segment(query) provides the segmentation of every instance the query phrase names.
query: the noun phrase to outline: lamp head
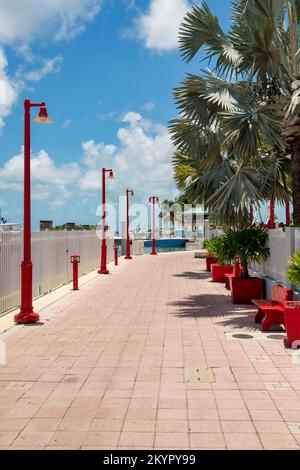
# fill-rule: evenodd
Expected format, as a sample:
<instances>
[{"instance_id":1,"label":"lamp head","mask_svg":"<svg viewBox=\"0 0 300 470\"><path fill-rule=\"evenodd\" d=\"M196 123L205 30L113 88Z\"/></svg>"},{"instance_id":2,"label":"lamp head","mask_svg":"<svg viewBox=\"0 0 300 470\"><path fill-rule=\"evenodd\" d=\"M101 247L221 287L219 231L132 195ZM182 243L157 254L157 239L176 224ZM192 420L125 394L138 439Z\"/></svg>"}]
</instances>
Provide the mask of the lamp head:
<instances>
[{"instance_id":1,"label":"lamp head","mask_svg":"<svg viewBox=\"0 0 300 470\"><path fill-rule=\"evenodd\" d=\"M52 124L53 121L48 118L48 115L47 110L45 105L43 104L40 108L39 116L33 120L36 122L42 124Z\"/></svg>"},{"instance_id":2,"label":"lamp head","mask_svg":"<svg viewBox=\"0 0 300 470\"><path fill-rule=\"evenodd\" d=\"M115 179L114 174L112 170L110 170L109 174L109 178L110 180L114 180Z\"/></svg>"}]
</instances>

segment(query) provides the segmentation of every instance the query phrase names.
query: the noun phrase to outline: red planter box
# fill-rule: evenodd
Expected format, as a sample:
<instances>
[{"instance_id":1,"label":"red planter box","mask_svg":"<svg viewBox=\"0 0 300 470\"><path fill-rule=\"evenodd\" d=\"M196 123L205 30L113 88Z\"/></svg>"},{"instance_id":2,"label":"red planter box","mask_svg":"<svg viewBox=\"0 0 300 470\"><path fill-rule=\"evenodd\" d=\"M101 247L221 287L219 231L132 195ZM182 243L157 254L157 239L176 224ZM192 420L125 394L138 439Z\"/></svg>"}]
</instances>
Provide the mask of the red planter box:
<instances>
[{"instance_id":1,"label":"red planter box","mask_svg":"<svg viewBox=\"0 0 300 470\"><path fill-rule=\"evenodd\" d=\"M296 348L300 346L300 302L287 302L285 309L285 323L287 335L287 340L289 348L294 346ZM293 343L298 342L298 345Z\"/></svg>"},{"instance_id":2,"label":"red planter box","mask_svg":"<svg viewBox=\"0 0 300 470\"><path fill-rule=\"evenodd\" d=\"M239 278L229 278L232 300L234 304L252 304L251 299L264 299L264 280L260 278L251 278L247 279Z\"/></svg>"},{"instance_id":3,"label":"red planter box","mask_svg":"<svg viewBox=\"0 0 300 470\"><path fill-rule=\"evenodd\" d=\"M206 259L206 267L208 272L211 272L211 265L214 264L218 263L218 259L214 258L210 256L209 255Z\"/></svg>"},{"instance_id":4,"label":"red planter box","mask_svg":"<svg viewBox=\"0 0 300 470\"><path fill-rule=\"evenodd\" d=\"M226 265L213 264L211 265L212 281L214 282L225 283L226 279L225 274L232 274L233 272L233 265Z\"/></svg>"}]
</instances>

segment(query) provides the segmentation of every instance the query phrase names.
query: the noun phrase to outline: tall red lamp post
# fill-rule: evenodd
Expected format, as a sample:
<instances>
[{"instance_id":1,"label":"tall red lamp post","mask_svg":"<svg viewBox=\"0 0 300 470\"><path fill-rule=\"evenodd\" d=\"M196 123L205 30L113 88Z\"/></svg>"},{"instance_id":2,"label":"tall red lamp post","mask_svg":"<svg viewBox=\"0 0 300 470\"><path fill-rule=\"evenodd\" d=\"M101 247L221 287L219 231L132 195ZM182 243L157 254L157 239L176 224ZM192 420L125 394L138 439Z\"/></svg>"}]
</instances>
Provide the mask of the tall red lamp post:
<instances>
[{"instance_id":1,"label":"tall red lamp post","mask_svg":"<svg viewBox=\"0 0 300 470\"><path fill-rule=\"evenodd\" d=\"M114 178L113 170L104 168L102 170L102 235L101 258L101 264L100 268L98 272L100 274L105 274L105 275L109 274L109 270L107 268L107 251L106 234L107 230L106 221L106 179L107 173L109 179L113 180Z\"/></svg>"},{"instance_id":2,"label":"tall red lamp post","mask_svg":"<svg viewBox=\"0 0 300 470\"><path fill-rule=\"evenodd\" d=\"M156 240L155 221L155 205L159 203L159 198L155 196L153 196L149 198L149 203L153 204L152 205L152 250L151 255L157 255L156 244Z\"/></svg>"},{"instance_id":3,"label":"tall red lamp post","mask_svg":"<svg viewBox=\"0 0 300 470\"><path fill-rule=\"evenodd\" d=\"M270 216L268 224L268 228L271 229L275 229L275 202L274 197L271 197L270 202Z\"/></svg>"},{"instance_id":4,"label":"tall red lamp post","mask_svg":"<svg viewBox=\"0 0 300 470\"><path fill-rule=\"evenodd\" d=\"M286 204L286 226L289 227L290 227L291 223L291 217L290 204L288 201Z\"/></svg>"},{"instance_id":5,"label":"tall red lamp post","mask_svg":"<svg viewBox=\"0 0 300 470\"><path fill-rule=\"evenodd\" d=\"M23 324L34 323L39 320L39 315L33 311L32 298L32 269L33 267L31 259L31 179L30 156L30 111L32 107L39 107L40 109L39 116L34 119L35 122L45 124L51 124L52 122L48 117L46 107L44 102L38 103L32 103L28 98L24 102L24 220L23 243L23 260L21 264L21 302L20 311L14 318L14 322Z\"/></svg>"},{"instance_id":6,"label":"tall red lamp post","mask_svg":"<svg viewBox=\"0 0 300 470\"><path fill-rule=\"evenodd\" d=\"M132 258L130 251L130 244L129 225L130 224L129 217L129 196L134 196L134 191L132 190L128 190L127 188L126 193L126 254L125 259L127 260L131 260Z\"/></svg>"}]
</instances>

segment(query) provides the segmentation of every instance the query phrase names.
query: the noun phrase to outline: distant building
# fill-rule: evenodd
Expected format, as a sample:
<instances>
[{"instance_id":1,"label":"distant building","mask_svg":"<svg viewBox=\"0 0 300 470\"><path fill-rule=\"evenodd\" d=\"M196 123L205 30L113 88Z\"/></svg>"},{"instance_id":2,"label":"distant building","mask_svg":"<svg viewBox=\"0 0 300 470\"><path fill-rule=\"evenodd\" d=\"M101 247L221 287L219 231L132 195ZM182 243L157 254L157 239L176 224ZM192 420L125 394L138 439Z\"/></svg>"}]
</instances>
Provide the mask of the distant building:
<instances>
[{"instance_id":1,"label":"distant building","mask_svg":"<svg viewBox=\"0 0 300 470\"><path fill-rule=\"evenodd\" d=\"M65 226L66 226L66 230L71 231L71 230L75 230L76 226L76 224L72 222L67 222Z\"/></svg>"},{"instance_id":2,"label":"distant building","mask_svg":"<svg viewBox=\"0 0 300 470\"><path fill-rule=\"evenodd\" d=\"M40 231L53 230L53 221L51 220L41 220L40 223Z\"/></svg>"}]
</instances>

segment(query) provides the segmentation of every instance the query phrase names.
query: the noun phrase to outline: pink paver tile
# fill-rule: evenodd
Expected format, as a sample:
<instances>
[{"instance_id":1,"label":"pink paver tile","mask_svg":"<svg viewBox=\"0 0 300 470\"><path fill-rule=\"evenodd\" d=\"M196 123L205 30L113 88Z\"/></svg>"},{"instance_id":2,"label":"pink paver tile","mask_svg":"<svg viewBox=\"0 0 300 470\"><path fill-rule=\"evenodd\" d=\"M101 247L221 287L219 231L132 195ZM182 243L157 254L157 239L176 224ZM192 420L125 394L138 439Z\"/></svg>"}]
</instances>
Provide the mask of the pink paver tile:
<instances>
[{"instance_id":1,"label":"pink paver tile","mask_svg":"<svg viewBox=\"0 0 300 470\"><path fill-rule=\"evenodd\" d=\"M282 418L280 414L277 410L250 410L249 412L253 421L282 421Z\"/></svg>"},{"instance_id":2,"label":"pink paver tile","mask_svg":"<svg viewBox=\"0 0 300 470\"><path fill-rule=\"evenodd\" d=\"M0 432L3 431L20 431L25 428L25 427L29 421L29 419L7 419L3 418L5 419L0 419Z\"/></svg>"},{"instance_id":3,"label":"pink paver tile","mask_svg":"<svg viewBox=\"0 0 300 470\"><path fill-rule=\"evenodd\" d=\"M110 448L116 449L120 435L120 433L118 432L104 431L106 432L96 431L91 431L87 433L87 434L84 441L83 447L92 447L101 448L99 447L111 449Z\"/></svg>"},{"instance_id":4,"label":"pink paver tile","mask_svg":"<svg viewBox=\"0 0 300 470\"><path fill-rule=\"evenodd\" d=\"M249 413L246 409L219 409L219 412L218 410L220 420L225 421L246 421L251 419Z\"/></svg>"},{"instance_id":5,"label":"pink paver tile","mask_svg":"<svg viewBox=\"0 0 300 470\"><path fill-rule=\"evenodd\" d=\"M187 410L186 408L184 409L158 409L157 415L157 419L160 420L165 420L163 419L170 420L187 420Z\"/></svg>"},{"instance_id":6,"label":"pink paver tile","mask_svg":"<svg viewBox=\"0 0 300 470\"><path fill-rule=\"evenodd\" d=\"M60 422L57 428L57 430L62 431L88 431L91 425L92 419L92 418L75 417L71 417L71 418L66 415Z\"/></svg>"},{"instance_id":7,"label":"pink paver tile","mask_svg":"<svg viewBox=\"0 0 300 470\"><path fill-rule=\"evenodd\" d=\"M180 433L156 432L155 439L155 447L171 447L175 449L189 449L189 437L188 433Z\"/></svg>"},{"instance_id":8,"label":"pink paver tile","mask_svg":"<svg viewBox=\"0 0 300 470\"><path fill-rule=\"evenodd\" d=\"M51 431L55 431L57 428L60 422L60 418L34 418L32 419L31 419L26 427L26 431L29 432L40 432L40 431L44 432Z\"/></svg>"},{"instance_id":9,"label":"pink paver tile","mask_svg":"<svg viewBox=\"0 0 300 470\"><path fill-rule=\"evenodd\" d=\"M253 423L255 427L257 432L260 434L268 433L269 434L281 434L288 433L290 432L288 426L282 421L254 421Z\"/></svg>"},{"instance_id":10,"label":"pink paver tile","mask_svg":"<svg viewBox=\"0 0 300 470\"><path fill-rule=\"evenodd\" d=\"M199 433L197 434L190 434L190 442L191 450L195 450L199 449L206 450L220 450L225 449L225 444L223 436L221 433L214 433L210 434L202 433L204 434Z\"/></svg>"},{"instance_id":11,"label":"pink paver tile","mask_svg":"<svg viewBox=\"0 0 300 470\"><path fill-rule=\"evenodd\" d=\"M0 445L3 446L7 446L7 447L13 443L17 437L19 435L20 431L0 431Z\"/></svg>"},{"instance_id":12,"label":"pink paver tile","mask_svg":"<svg viewBox=\"0 0 300 470\"><path fill-rule=\"evenodd\" d=\"M191 433L193 433L218 434L222 432L220 421L207 421L209 420L195 421L191 420L190 422L189 420L189 429Z\"/></svg>"},{"instance_id":13,"label":"pink paver tile","mask_svg":"<svg viewBox=\"0 0 300 470\"><path fill-rule=\"evenodd\" d=\"M70 449L79 449L81 446L84 440L86 433L87 432L77 431L56 431L52 436L49 442L48 443L49 446L61 446L66 447Z\"/></svg>"},{"instance_id":14,"label":"pink paver tile","mask_svg":"<svg viewBox=\"0 0 300 470\"><path fill-rule=\"evenodd\" d=\"M227 449L232 450L251 450L262 449L262 445L256 433L241 433L237 432L235 433L225 433L224 436L226 444Z\"/></svg>"},{"instance_id":15,"label":"pink paver tile","mask_svg":"<svg viewBox=\"0 0 300 470\"><path fill-rule=\"evenodd\" d=\"M123 432L154 432L155 430L155 425L156 421L154 420L125 420L123 428Z\"/></svg>"},{"instance_id":16,"label":"pink paver tile","mask_svg":"<svg viewBox=\"0 0 300 470\"><path fill-rule=\"evenodd\" d=\"M188 423L188 421L180 420L175 420L159 419L156 423L156 432L161 433L187 433L189 428Z\"/></svg>"},{"instance_id":17,"label":"pink paver tile","mask_svg":"<svg viewBox=\"0 0 300 470\"><path fill-rule=\"evenodd\" d=\"M17 438L14 442L14 446L25 446L29 448L35 448L39 446L43 446L47 445L53 434L53 431L34 431L30 429L25 428L25 430L21 432Z\"/></svg>"},{"instance_id":18,"label":"pink paver tile","mask_svg":"<svg viewBox=\"0 0 300 470\"><path fill-rule=\"evenodd\" d=\"M271 433L264 433L259 435L261 441L264 449L269 450L288 450L299 449L299 445L292 435L284 433L283 434Z\"/></svg>"},{"instance_id":19,"label":"pink paver tile","mask_svg":"<svg viewBox=\"0 0 300 470\"><path fill-rule=\"evenodd\" d=\"M119 446L122 446L134 448L137 446L145 447L143 448L147 449L151 449L153 447L154 441L154 432L142 432L144 433L136 432L122 432L121 435L119 442Z\"/></svg>"},{"instance_id":20,"label":"pink paver tile","mask_svg":"<svg viewBox=\"0 0 300 470\"><path fill-rule=\"evenodd\" d=\"M231 421L227 420L229 421L223 421L221 422L222 428L224 433L241 433L252 434L256 432L255 428L252 422L250 421Z\"/></svg>"},{"instance_id":21,"label":"pink paver tile","mask_svg":"<svg viewBox=\"0 0 300 470\"><path fill-rule=\"evenodd\" d=\"M126 408L115 408L111 407L109 408L100 406L97 411L95 415L95 418L104 419L124 419L127 411Z\"/></svg>"},{"instance_id":22,"label":"pink paver tile","mask_svg":"<svg viewBox=\"0 0 300 470\"><path fill-rule=\"evenodd\" d=\"M90 431L121 431L123 426L123 420L119 419L99 419L97 418L92 421L90 428Z\"/></svg>"}]
</instances>

